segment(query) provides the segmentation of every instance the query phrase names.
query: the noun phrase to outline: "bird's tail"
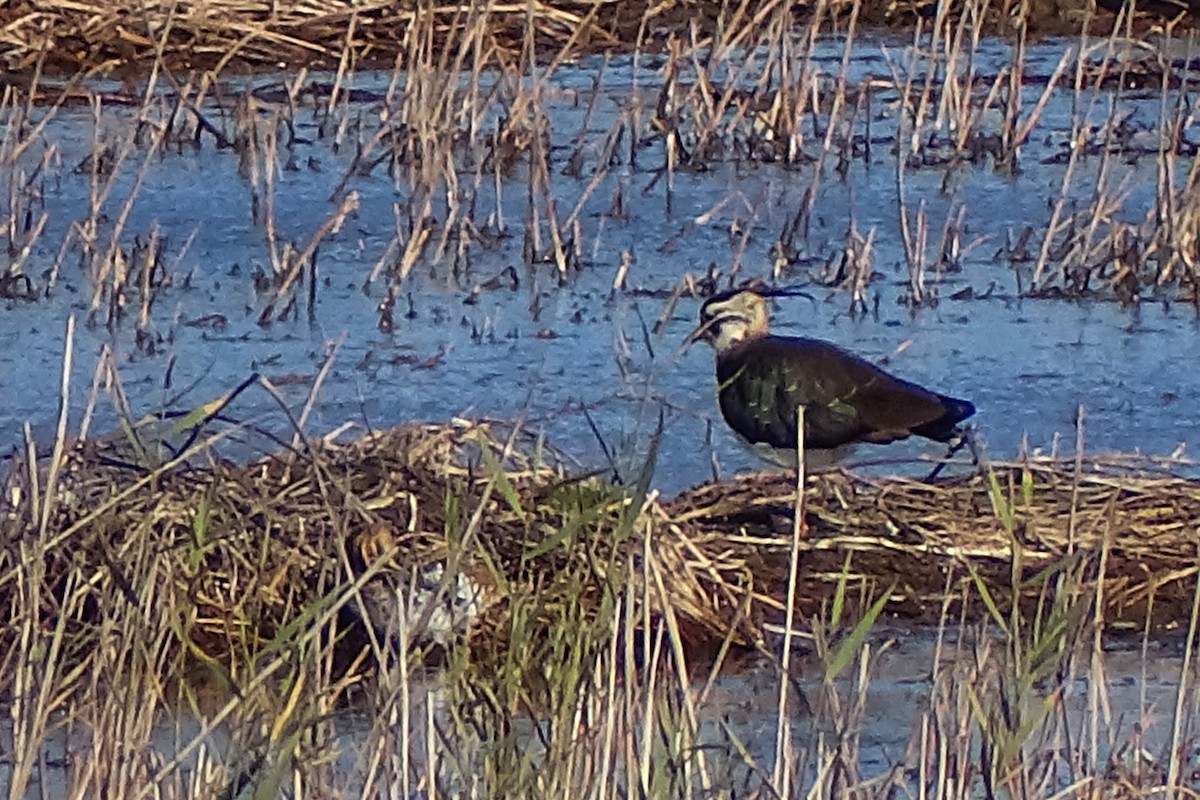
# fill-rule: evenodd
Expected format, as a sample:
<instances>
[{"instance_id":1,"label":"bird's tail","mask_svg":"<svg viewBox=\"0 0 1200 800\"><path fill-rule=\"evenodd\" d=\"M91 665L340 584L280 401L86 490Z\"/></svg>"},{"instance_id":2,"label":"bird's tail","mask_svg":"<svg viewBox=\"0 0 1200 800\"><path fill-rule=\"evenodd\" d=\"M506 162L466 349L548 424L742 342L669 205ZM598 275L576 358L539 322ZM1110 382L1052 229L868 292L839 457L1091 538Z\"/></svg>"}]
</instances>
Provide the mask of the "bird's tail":
<instances>
[{"instance_id":1,"label":"bird's tail","mask_svg":"<svg viewBox=\"0 0 1200 800\"><path fill-rule=\"evenodd\" d=\"M943 407L944 411L942 416L932 421L912 429L913 433L939 442L948 442L957 436L959 423L973 415L977 409L970 401L939 395L937 396Z\"/></svg>"}]
</instances>

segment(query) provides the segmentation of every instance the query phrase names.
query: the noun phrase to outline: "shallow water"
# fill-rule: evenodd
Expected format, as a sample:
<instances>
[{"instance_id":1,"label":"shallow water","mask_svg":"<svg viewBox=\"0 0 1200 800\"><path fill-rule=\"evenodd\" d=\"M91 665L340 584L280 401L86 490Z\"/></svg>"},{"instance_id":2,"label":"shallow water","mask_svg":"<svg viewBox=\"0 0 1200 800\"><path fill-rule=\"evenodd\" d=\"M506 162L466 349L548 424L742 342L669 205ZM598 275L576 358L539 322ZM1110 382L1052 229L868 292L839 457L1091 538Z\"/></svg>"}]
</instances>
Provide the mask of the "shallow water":
<instances>
[{"instance_id":1,"label":"shallow water","mask_svg":"<svg viewBox=\"0 0 1200 800\"><path fill-rule=\"evenodd\" d=\"M122 241L148 236L153 224L169 239L166 261L180 260L154 307L152 331L162 339L154 356L140 352L134 342L136 307L115 331L79 326L71 399L73 428L78 424L101 346L113 348L132 407L139 414L205 402L258 369L271 378L313 377L334 341L338 357L322 387L307 429L321 434L350 419L374 427L460 415L527 416L587 466L603 465L602 450L579 408L585 405L626 475L639 463L661 409L667 417L656 484L667 494L708 478L715 462L724 473L759 465L727 433L715 408L711 353L700 347L678 356L678 346L694 321L699 301L681 300L660 333L644 334L664 310L667 294L686 273L700 278L712 264L725 273L740 260L740 278L770 277L771 248L800 203L816 168L729 160L697 173L678 172L668 210L663 181L648 190L661 159L661 143L642 148L637 166L620 162L585 204L580 219L582 269L559 289L552 266L522 264L525 167L516 168L501 193L510 232L489 249L474 245L469 273L455 278L443 267L417 266L398 300L393 333L376 329L383 280L364 292L364 281L396 230L393 206L408 194L381 171L349 181L362 203L348 225L321 246L316 314L257 326L264 300L254 294L252 272L269 263L265 235L250 222L250 183L239 175L237 155L205 146L173 149L150 159ZM940 391L972 399L979 408L977 422L993 456L1073 442L1077 406L1085 406L1087 449L1167 452L1195 442L1194 410L1200 378L1190 364L1200 325L1191 306L1020 299L1018 275L996 252L1028 225L1043 229L1063 168L1038 162L1061 151L1072 108L1056 94L1015 175L1000 175L985 167L959 167L947 182L943 169L909 170L904 180L910 215L922 201L930 218L930 258L946 216L965 206L964 241L982 240L961 259L961 271L928 278L942 298L936 309L903 306L907 277L897 206L895 163L887 148L821 181L811 231L785 281L808 285L817 302L796 298L776 303L776 330L832 339ZM69 253L52 298L34 303L10 301L0 317L0 334L20 345L0 351L0 427L14 444L26 420L42 442L53 436L66 315L86 317L90 284ZM655 62L610 61L597 90L598 59L564 67L546 96L554 150L562 161L579 135L592 92L602 93L584 133L591 157L623 108L654 97ZM279 171L276 212L281 236L303 243L333 209L328 199L350 162L352 146L333 150L309 109L297 121L296 169ZM43 199L50 222L26 269L41 286L69 224L85 215L89 178L72 170L91 148L93 118L87 108L66 108L49 124L43 140L59 150ZM877 312L853 317L848 294L815 285L844 245L851 218L861 233L874 229ZM1153 158L1115 167L1128 192L1121 215L1135 220L1147 211L1154 196ZM902 58L904 43L864 40L851 61L851 79L887 73L887 59ZM252 388L230 412L243 419L275 414L275 429L285 429L267 392ZM1120 101L1132 127L1154 128L1159 101L1130 95ZM592 162L581 177L551 176L564 217L591 178ZM1051 41L1030 51L1029 70L1049 74L1067 44ZM109 203L110 224L129 190L143 154L135 150ZM876 130L894 132L895 99L883 92L870 106ZM471 287L515 266L520 286L482 291L470 305ZM857 451L859 459L938 452L908 443ZM106 132L128 130L130 110L106 106L99 119ZM1007 47L985 42L980 71L1004 65ZM611 291L624 252L634 255L624 291ZM838 41L830 41L819 63L833 71L842 55ZM382 91L388 76L362 73L354 85ZM284 396L298 407L309 388L303 382L283 387ZM115 418L103 401L92 432L112 429ZM478 188L477 218L496 205L487 185ZM1094 160L1084 163L1075 193L1086 199ZM218 313L228 321L222 329L186 324ZM1103 121L1112 97L1100 92L1091 112ZM619 187L627 217L605 214ZM967 286L989 299L949 299ZM379 104L364 104L351 112L370 119Z\"/></svg>"},{"instance_id":2,"label":"shallow water","mask_svg":"<svg viewBox=\"0 0 1200 800\"><path fill-rule=\"evenodd\" d=\"M800 658L793 671L814 712L794 715L791 744L798 766L820 749L827 754L845 737L860 779L869 780L891 774L914 791L921 785L921 747L937 752L936 730L971 740L972 759L978 758L978 721L971 716L962 685L947 676L970 680L977 645L954 646L952 637L941 645L937 689L930 677L938 644L933 630L878 627L868 641L869 667L860 693L856 663L834 684L840 712L821 705L822 664L814 656ZM1044 754L1066 746L1088 751L1093 720L1098 720L1097 765L1114 752L1118 763L1125 763L1134 742L1150 758L1160 758L1169 750L1183 660L1179 642L1162 642L1111 647L1102 655L1103 680L1091 687L1088 670L1067 684L1048 728L1064 724L1071 740L1031 738L1029 746ZM774 667L762 662L716 680L704 705L699 708L697 746L703 748L708 769L722 782L747 779L732 735L768 773L774 758L778 680ZM188 715L157 721L149 748L132 751L126 767L171 783L178 779L211 789L229 785L240 770L260 781L273 779L270 767L253 766L251 743L259 741L251 724L242 739L223 723L206 733L200 721ZM380 722L364 700L334 713L332 721L334 757L324 750L318 762L294 765L302 782L333 781L347 797L359 794L371 762L381 756L397 770L400 752L377 752L381 723L396 737L402 736L399 721ZM98 765L86 725L77 724L68 731L58 718L45 748L40 782L32 783L29 796L63 797L74 780ZM438 679L416 677L411 684L408 761L419 776L428 762L426 727L430 715L448 730L457 730ZM455 737L438 746L439 775L452 782L480 756L479 743ZM541 753L533 718L517 717L508 744ZM8 713L0 725L0 750L13 752ZM988 684L976 678L973 683L985 708L995 701ZM8 786L11 762L0 759L0 785ZM180 754L185 755L177 771L163 767ZM1030 697L1034 704L1047 700L1045 691L1035 690ZM693 683L694 702L704 682ZM1184 705L1184 713L1193 714L1191 697ZM815 768L810 759L805 772L812 778ZM938 762L931 756L925 768L931 771ZM956 740L939 742L954 751ZM1200 751L1187 756L1194 764ZM467 760L455 764L451 754Z\"/></svg>"}]
</instances>

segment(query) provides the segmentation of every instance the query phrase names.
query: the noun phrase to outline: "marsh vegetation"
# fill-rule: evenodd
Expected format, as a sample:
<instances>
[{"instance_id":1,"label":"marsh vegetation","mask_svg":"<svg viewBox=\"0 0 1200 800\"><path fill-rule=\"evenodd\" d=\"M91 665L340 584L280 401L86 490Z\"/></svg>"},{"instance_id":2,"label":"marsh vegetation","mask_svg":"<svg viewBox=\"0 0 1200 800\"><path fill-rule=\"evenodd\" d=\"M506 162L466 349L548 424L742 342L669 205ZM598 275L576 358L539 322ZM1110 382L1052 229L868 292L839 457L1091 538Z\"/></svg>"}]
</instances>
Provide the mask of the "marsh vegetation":
<instances>
[{"instance_id":1,"label":"marsh vegetation","mask_svg":"<svg viewBox=\"0 0 1200 800\"><path fill-rule=\"evenodd\" d=\"M0 99L0 208L7 259L0 283L9 348L0 417L13 432L0 514L0 693L11 721L0 730L0 771L11 797L508 796L1183 796L1200 766L1193 742L1199 488L1186 450L1197 383L1188 357L1200 306L1193 44L1184 27L1145 37L1146 21L1059 6L1066 35L1048 39L1041 5L973 2L933 10L892 6L907 27L881 32L874 4L726 4L689 24L639 8L634 26L613 3L421 8L355 6L322 15L292 6L249 25L250 6L208 9L238 23L200 30L191 6L135 32L107 7L33 11L22 28ZM748 279L807 287L803 327L964 391L980 406L983 438L1001 455L930 485L903 477L909 457L809 478L805 504L810 538L792 536L793 477L746 475L711 409L711 363L675 354L701 296ZM75 29L108 30L68 73ZM909 639L927 644L906 683L893 677ZM393 602L394 626L370 626L371 606ZM240 71L283 59L295 67L285 74ZM306 49L326 58L322 71L295 65ZM879 714L879 696L907 710Z\"/></svg>"}]
</instances>

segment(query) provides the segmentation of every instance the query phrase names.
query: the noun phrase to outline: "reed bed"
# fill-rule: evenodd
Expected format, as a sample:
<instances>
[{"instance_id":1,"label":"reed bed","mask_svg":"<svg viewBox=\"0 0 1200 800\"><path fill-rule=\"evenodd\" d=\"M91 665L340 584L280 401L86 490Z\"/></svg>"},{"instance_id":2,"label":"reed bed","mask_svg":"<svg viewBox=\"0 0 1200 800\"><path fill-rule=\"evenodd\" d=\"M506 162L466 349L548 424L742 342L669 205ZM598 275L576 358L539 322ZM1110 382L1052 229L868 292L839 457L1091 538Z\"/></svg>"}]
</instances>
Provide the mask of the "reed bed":
<instances>
[{"instance_id":1,"label":"reed bed","mask_svg":"<svg viewBox=\"0 0 1200 800\"><path fill-rule=\"evenodd\" d=\"M471 633L492 656L510 626L510 598L537 595L550 607L602 597L601 585L625 587L638 618L674 611L685 643L712 652L725 640L761 648L779 628L784 605L794 490L788 475L756 474L705 485L665 502L653 493L636 495L593 477L572 477L560 456L535 437L499 423L458 421L445 426L407 426L341 444L323 442L304 453L287 451L241 467L215 458L151 471L106 445L83 441L68 453L52 494L39 496L27 463L13 462L5 494L3 604L20 607L31 539L42 542L39 608L50 625L65 615L83 655L109 612L99 598L122 602L149 585L185 617L183 642L191 656L227 662L229 653L259 647L315 608L354 603L358 586L389 570L404 573L434 564L469 573L487 589L486 611ZM899 478L875 479L842 471L811 476L806 494L810 536L800 543L798 608L803 619L819 618L838 593L859 599L857 614L882 594L888 597L884 610L896 619L935 624L947 605L986 615L986 607L971 600L980 591L1006 609L1015 595L1033 608L1045 586L1024 580L1069 561L1085 564L1078 592L1105 598L1100 612L1109 630L1173 629L1191 600L1196 571L1200 481L1140 472L1125 460L1031 461L991 464L981 473L929 483ZM570 579L571 598L558 580Z\"/></svg>"},{"instance_id":2,"label":"reed bed","mask_svg":"<svg viewBox=\"0 0 1200 800\"><path fill-rule=\"evenodd\" d=\"M1099 694L1068 713L1062 697L1080 676L1105 684L1102 636L1132 625L1147 637L1189 621L1195 636L1196 534L1200 484L1143 459L1022 460L930 483L836 472L811 476L806 499L809 534L798 547L796 636L826 676L808 695L788 677L780 680L779 742L809 713L817 716L811 742L778 748L773 769L727 726L702 734L700 721L717 675L754 655L776 670L791 546L791 481L784 475L751 475L699 487L666 502L653 492L649 467L630 488L578 473L547 442L513 422L455 420L445 425L412 425L348 440L304 438L248 465L229 464L193 435L156 460L158 419L113 438L60 443L53 454L10 459L0 524L0 599L9 620L0 630L5 696L11 704L13 794L47 774L47 744L83 731L91 744L75 754L69 781L76 791L147 787L171 797L225 797L279 792L285 779L293 796L433 795L617 797L631 791L682 798L716 788L761 797L808 791L825 798L888 786L939 787L949 797L1002 786L1028 798L1047 786L1068 787L1066 797L1118 790L1134 797L1179 785L1193 758L1178 727L1168 756L1104 732ZM930 670L930 700L897 773L870 775L860 767L861 714L878 666L869 630L882 618L932 623L940 643ZM373 588L396 576L427 576L431 564L439 577L465 575L485 593L467 627L434 643L405 605L384 625L363 624ZM354 770L363 785L346 783L345 706L369 710ZM176 728L169 756L159 755L162 721L181 710L204 724L198 734ZM1083 763L1069 753L1081 735L1092 742ZM215 725L232 738L220 755L210 737ZM426 670L433 663L446 677L432 690Z\"/></svg>"},{"instance_id":3,"label":"reed bed","mask_svg":"<svg viewBox=\"0 0 1200 800\"><path fill-rule=\"evenodd\" d=\"M900 478L875 478L844 471L815 475L808 482L807 519L812 536L801 543L804 615L816 616L847 583L864 598L890 593L886 611L901 620L934 622L947 606L980 614L984 609L970 600L982 589L1007 610L1015 595L1029 610L1044 600L1042 582L1021 582L1074 560L1086 564L1078 590L1105 599L1100 613L1109 631L1176 628L1187 615L1194 592L1200 511L1200 481L1170 475L1163 466L1141 458L1104 457L1076 461L1045 458L989 463L983 471L930 483ZM794 487L786 475L747 475L697 488L674 499L663 510L664 516L695 540L709 536L724 538L727 548L738 548L751 563L773 564L785 559L789 541L779 533L779 516L793 503Z\"/></svg>"},{"instance_id":4,"label":"reed bed","mask_svg":"<svg viewBox=\"0 0 1200 800\"><path fill-rule=\"evenodd\" d=\"M591 90L568 89L556 80L594 27L619 4L591 3L569 24L573 38L540 48L544 19L569 7L471 5L458 12L424 6L404 29L385 89L355 89L357 21L345 32L331 80L304 69L277 83L252 87L229 78L228 60L203 68L154 70L120 90L90 88L103 66L80 67L67 83L47 79L54 51L28 52L29 69L0 92L2 227L11 262L0 282L0 299L32 303L55 292L61 273L77 261L92 290L88 323L116 328L125 317L136 318L135 344L150 353L172 336L162 319L162 299L189 281L192 242L204 233L148 217L141 186L174 167L173 151L213 148L204 158L233 159L250 193L246 226L263 240L244 255L259 264L252 279L261 326L318 313L319 260L355 216L386 215L395 233L365 255L364 286L377 292L378 328L393 330L396 304L422 272L478 293L499 284L496 261L521 263L520 281L566 285L586 272L635 204L660 201L673 214L677 175L746 162L788 165L790 189L775 206L734 192L694 218L695 226L729 224L729 266L708 269L711 286L747 277L809 282L861 314L879 304L886 249L878 226L816 213L858 169L884 159L895 173L895 227L908 277L897 299L914 310L939 304L951 279L953 300L1012 297L1200 305L1197 292L1196 163L1189 96L1198 74L1184 41L1137 39L1125 23L1067 39L1057 62L1033 70L1026 60L1040 5L1028 2L1003 5L1013 36L997 51L981 34L1001 5L975 0L917 19L910 47L881 50L883 67L862 71L854 60L874 48L861 34L877 3L820 3L801 13L788 3L723 5L727 18L710 35L639 18L628 79L609 65L597 66ZM1046 165L1059 180L1044 217L1008 231L992 228L961 176L974 168L1014 175ZM325 157L341 166L327 183L328 216L308 230L281 235L280 215L295 207L286 175ZM92 108L90 151L80 156L45 135L64 107L77 102ZM912 186L935 172L950 203L936 214ZM360 190L386 180L403 196L391 207L362 203ZM614 291L638 284L636 248L623 246ZM59 205L56 183L87 182L87 207ZM493 14L519 24L519 53L497 44ZM986 288L960 284L972 267L1007 266ZM576 130L563 129L557 117L568 102L587 108ZM210 6L160 7L185 18ZM316 124L315 139L299 141L297 125ZM687 273L673 289L691 289L704 280ZM683 232L655 245L665 253L677 248ZM312 12L281 5L278 15Z\"/></svg>"},{"instance_id":5,"label":"reed bed","mask_svg":"<svg viewBox=\"0 0 1200 800\"><path fill-rule=\"evenodd\" d=\"M81 67L147 63L164 56L176 63L239 63L276 68L282 60L303 66L323 57L335 63L343 52L380 63L393 61L407 33L426 19L444 32L461 27L481 16L495 45L519 52L527 24L546 42L560 42L581 36L586 41L610 44L615 40L610 27L621 5L613 0L590 2L481 3L470 11L462 4L373 1L364 3L335 0L278 3L237 0L218 0L195 4L170 2L60 3L27 3L6 14L5 38L9 66L27 65L48 49L61 48Z\"/></svg>"}]
</instances>

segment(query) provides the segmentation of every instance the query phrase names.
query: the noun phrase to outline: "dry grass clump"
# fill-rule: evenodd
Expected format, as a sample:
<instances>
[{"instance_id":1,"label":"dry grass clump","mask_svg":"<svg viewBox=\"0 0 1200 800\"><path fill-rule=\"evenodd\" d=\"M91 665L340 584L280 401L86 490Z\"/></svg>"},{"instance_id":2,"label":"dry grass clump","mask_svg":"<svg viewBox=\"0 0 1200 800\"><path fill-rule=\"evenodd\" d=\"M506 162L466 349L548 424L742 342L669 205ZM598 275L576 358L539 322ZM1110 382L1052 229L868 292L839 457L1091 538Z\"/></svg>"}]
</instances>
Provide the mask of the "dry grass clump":
<instances>
[{"instance_id":1,"label":"dry grass clump","mask_svg":"<svg viewBox=\"0 0 1200 800\"><path fill-rule=\"evenodd\" d=\"M19 2L4 17L12 22L4 28L10 66L28 65L44 50L57 49L82 67L152 61L158 52L200 63L226 63L235 58L245 63L275 67L281 60L302 65L324 56L335 62L346 47L360 59L390 60L402 47L407 32L430 21L443 31L463 29L481 17L494 46L519 50L527 20L546 42L564 41L582 33L584 39L612 43L612 34L598 20L603 9L607 20L615 16L619 3L609 0L596 2L431 4L410 2L326 0L318 2L258 2L254 0L209 0L203 3L144 2L103 2L87 3Z\"/></svg>"},{"instance_id":2,"label":"dry grass clump","mask_svg":"<svg viewBox=\"0 0 1200 800\"><path fill-rule=\"evenodd\" d=\"M345 0L299 3L247 2L243 0L212 0L197 4L116 2L112 3L30 3L4 31L10 50L9 63L30 65L41 51L56 47L76 58L80 66L151 59L159 48L192 59L226 62L234 54L250 64L275 65L282 59L304 63L321 55L333 59L347 46L359 58L389 59L396 51L398 41L420 23L431 19L443 31L463 28L476 17L483 17L488 38L500 49L521 50L524 27L531 22L531 33L549 42L573 39L611 45L619 41L621 31L614 31L614 22L656 16L648 4L624 4L608 0L595 2L432 4L381 2L352 3ZM639 5L638 9L620 10L621 5Z\"/></svg>"},{"instance_id":3,"label":"dry grass clump","mask_svg":"<svg viewBox=\"0 0 1200 800\"><path fill-rule=\"evenodd\" d=\"M811 537L801 543L801 607L808 616L817 614L847 580L866 600L891 589L887 611L901 618L936 622L946 606L984 608L969 601L982 586L1004 608L1015 594L1031 609L1043 600L1044 585L1022 581L1070 562L1077 566L1083 579L1075 585L1081 593L1103 598L1102 618L1111 629L1172 629L1188 618L1194 591L1200 519L1200 481L1168 474L1162 466L1138 459L1098 457L1076 463L1049 458L990 464L986 471L932 483L900 478L874 478L847 472L822 473L808 479L808 515ZM789 543L778 529L779 515L791 507L793 489L789 477L753 475L698 488L677 498L665 508L676 524L692 530L688 538L718 535L764 563L785 559Z\"/></svg>"},{"instance_id":4,"label":"dry grass clump","mask_svg":"<svg viewBox=\"0 0 1200 800\"><path fill-rule=\"evenodd\" d=\"M637 0L559 0L524 3L428 3L380 1L320 0L301 3L258 0L208 0L202 3L152 2L64 2L24 0L8 4L0 14L0 42L9 69L29 68L42 53L54 52L57 66L83 68L147 64L162 56L178 66L225 64L235 59L248 65L274 68L282 61L292 65L335 64L345 54L362 63L387 63L406 51L412 31L430 25L444 38L480 25L488 46L498 54L520 52L530 35L542 49L552 50L570 41L578 53L588 49L627 49L661 28L714 30L767 18L786 5L797 20L825 15L837 22L858 14L855 0L786 4L768 0L716 3L703 0L656 4ZM964 13L962 4L947 4L943 12L934 0L896 0L886 3L867 3L860 13L865 23L907 29L940 15L955 19ZM1076 33L1093 18L1092 7L1086 0L1057 0L1051 3L1029 4L1025 24L1047 33ZM992 3L978 22L991 31L1011 31L1021 3ZM1111 15L1103 15L1098 27L1114 24Z\"/></svg>"}]
</instances>

